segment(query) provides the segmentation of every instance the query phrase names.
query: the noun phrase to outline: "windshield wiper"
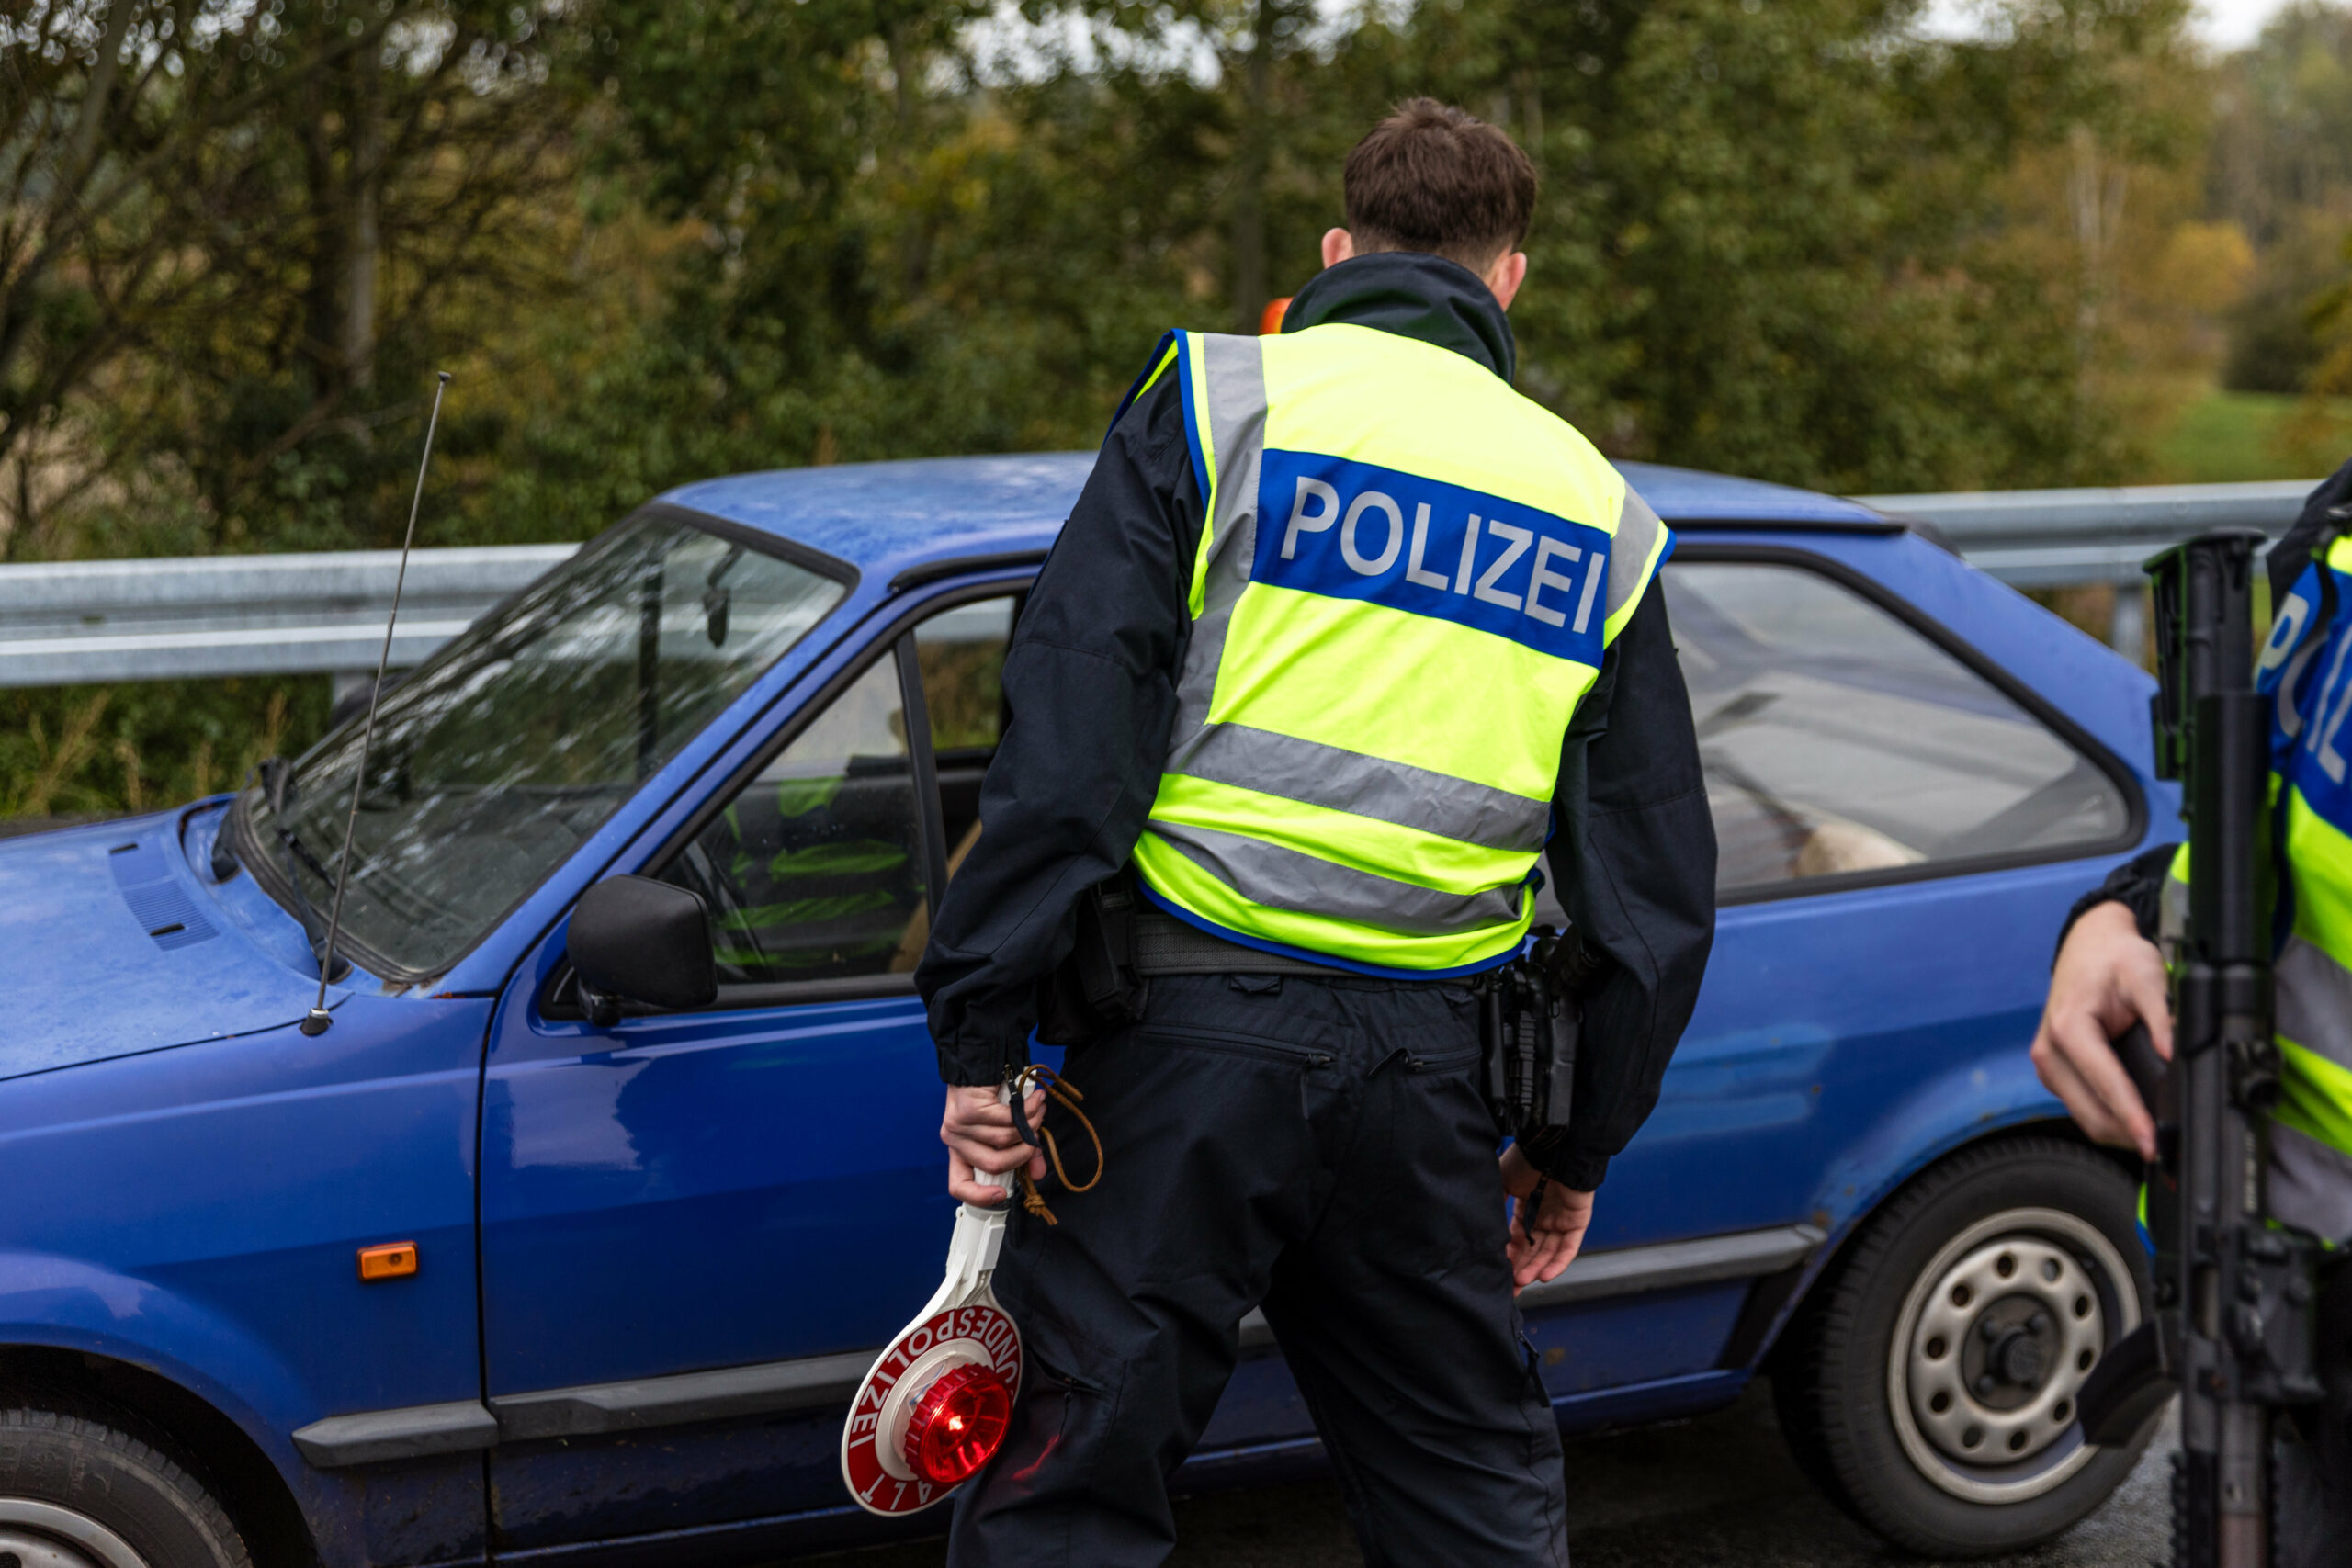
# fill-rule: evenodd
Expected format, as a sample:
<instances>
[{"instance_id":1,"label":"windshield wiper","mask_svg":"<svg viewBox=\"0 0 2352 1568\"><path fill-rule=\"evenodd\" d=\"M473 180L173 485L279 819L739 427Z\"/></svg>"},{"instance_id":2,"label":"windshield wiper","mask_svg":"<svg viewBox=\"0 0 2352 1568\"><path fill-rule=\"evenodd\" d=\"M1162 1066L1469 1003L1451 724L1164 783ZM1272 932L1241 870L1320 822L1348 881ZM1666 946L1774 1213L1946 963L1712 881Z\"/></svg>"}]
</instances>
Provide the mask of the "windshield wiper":
<instances>
[{"instance_id":1,"label":"windshield wiper","mask_svg":"<svg viewBox=\"0 0 2352 1568\"><path fill-rule=\"evenodd\" d=\"M265 759L258 766L259 782L271 812L271 828L278 842L294 913L304 931L306 940L323 977L325 966L325 922L320 919L302 885L297 861L308 865L322 881L332 885L334 879L323 863L285 823L287 795L292 781L292 764L281 756Z\"/></svg>"}]
</instances>

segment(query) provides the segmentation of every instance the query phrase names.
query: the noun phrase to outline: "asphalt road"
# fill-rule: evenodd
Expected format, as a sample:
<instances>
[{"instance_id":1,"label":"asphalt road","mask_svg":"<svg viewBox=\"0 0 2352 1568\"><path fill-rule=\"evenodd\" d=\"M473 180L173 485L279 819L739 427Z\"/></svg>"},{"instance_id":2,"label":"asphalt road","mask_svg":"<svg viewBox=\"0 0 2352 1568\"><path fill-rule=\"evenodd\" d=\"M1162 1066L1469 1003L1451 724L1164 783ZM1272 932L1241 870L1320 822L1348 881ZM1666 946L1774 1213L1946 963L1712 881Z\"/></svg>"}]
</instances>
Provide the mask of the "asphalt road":
<instances>
[{"instance_id":1,"label":"asphalt road","mask_svg":"<svg viewBox=\"0 0 2352 1568\"><path fill-rule=\"evenodd\" d=\"M1676 1426L1572 1442L1567 1452L1574 1568L1884 1568L1923 1561L1888 1548L1823 1500L1800 1475L1778 1432L1760 1385L1724 1413ZM1177 1506L1180 1544L1170 1561L1174 1568L1360 1568L1363 1561L1330 1482L1315 1482L1191 1498ZM2058 1541L2030 1552L1978 1561L1986 1568L2147 1568L2168 1555L2168 1430L2102 1509ZM944 1555L936 1540L816 1559L832 1568L933 1568Z\"/></svg>"}]
</instances>

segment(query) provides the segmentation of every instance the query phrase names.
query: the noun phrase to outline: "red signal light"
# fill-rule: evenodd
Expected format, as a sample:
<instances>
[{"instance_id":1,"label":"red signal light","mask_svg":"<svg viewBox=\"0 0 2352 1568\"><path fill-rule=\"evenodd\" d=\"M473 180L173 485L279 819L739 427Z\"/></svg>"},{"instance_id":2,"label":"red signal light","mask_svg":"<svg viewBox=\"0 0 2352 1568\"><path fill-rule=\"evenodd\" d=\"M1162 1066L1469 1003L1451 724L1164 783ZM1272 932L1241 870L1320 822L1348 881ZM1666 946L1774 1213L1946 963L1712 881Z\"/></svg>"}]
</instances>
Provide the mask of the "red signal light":
<instances>
[{"instance_id":1,"label":"red signal light","mask_svg":"<svg viewBox=\"0 0 2352 1568\"><path fill-rule=\"evenodd\" d=\"M951 1368L919 1396L905 1430L902 1455L909 1469L923 1480L941 1485L957 1485L983 1466L1001 1444L1009 1426L1012 1396L1003 1379L989 1365L967 1363Z\"/></svg>"}]
</instances>

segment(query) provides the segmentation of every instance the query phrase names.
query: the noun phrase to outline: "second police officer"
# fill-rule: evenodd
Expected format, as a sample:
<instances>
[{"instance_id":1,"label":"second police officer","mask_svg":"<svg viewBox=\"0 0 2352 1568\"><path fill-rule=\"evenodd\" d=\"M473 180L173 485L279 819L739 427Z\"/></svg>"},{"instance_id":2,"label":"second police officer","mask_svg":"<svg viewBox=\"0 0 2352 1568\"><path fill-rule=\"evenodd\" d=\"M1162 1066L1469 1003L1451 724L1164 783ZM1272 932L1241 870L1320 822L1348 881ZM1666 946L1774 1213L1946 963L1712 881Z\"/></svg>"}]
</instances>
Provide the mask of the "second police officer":
<instances>
[{"instance_id":1,"label":"second police officer","mask_svg":"<svg viewBox=\"0 0 2352 1568\"><path fill-rule=\"evenodd\" d=\"M1659 518L1577 432L1516 390L1509 308L1524 276L1536 175L1510 138L1458 109L1418 98L1374 129L1346 160L1346 217L1275 336L1170 333L1129 396L1022 616L1003 672L1010 723L981 794L979 836L950 885L919 975L945 1080L950 1192L972 1202L1001 1199L974 1171L1043 1170L997 1100L1105 888L1136 900L1135 966L1148 981L1139 1019L1071 1051L1067 1069L1109 1152L1099 1186L1053 1197L1055 1223L1016 1213L994 1281L1035 1361L1004 1447L956 1500L949 1560L957 1564L1157 1564L1175 1540L1167 1482L1199 1438L1236 1364L1243 1316L1262 1306L1327 1445L1369 1563L1565 1563L1565 1483L1556 1427L1512 1298L1576 1255L1609 1163L1645 1118L1696 996L1713 935L1715 850L1690 709L1656 576L1672 544ZM1548 848L1561 898L1592 962L1571 1122L1504 1155L1481 1086L1475 977L1521 952Z\"/></svg>"},{"instance_id":2,"label":"second police officer","mask_svg":"<svg viewBox=\"0 0 2352 1568\"><path fill-rule=\"evenodd\" d=\"M2317 1350L2325 1402L2294 1410L2276 1458L2275 1560L2279 1568L2330 1568L2352 1560L2352 1269L2343 1266L2343 1245L2352 1241L2352 782L2346 766L2352 730L2339 728L2352 701L2352 547L2327 514L2352 501L2352 462L2313 492L2296 524L2270 550L2267 566L2278 615L2258 670L2271 728L2272 787L2280 815L2291 916L2272 971L2284 1092L2271 1115L2269 1217L2311 1232L2336 1250L2321 1270ZM2078 901L2067 919L2032 1055L2041 1077L2093 1139L2156 1157L2156 1127L2110 1041L2142 1021L2167 1057L2173 1032L2162 937L2173 934L2186 899L2186 846L2165 843L2133 859Z\"/></svg>"}]
</instances>

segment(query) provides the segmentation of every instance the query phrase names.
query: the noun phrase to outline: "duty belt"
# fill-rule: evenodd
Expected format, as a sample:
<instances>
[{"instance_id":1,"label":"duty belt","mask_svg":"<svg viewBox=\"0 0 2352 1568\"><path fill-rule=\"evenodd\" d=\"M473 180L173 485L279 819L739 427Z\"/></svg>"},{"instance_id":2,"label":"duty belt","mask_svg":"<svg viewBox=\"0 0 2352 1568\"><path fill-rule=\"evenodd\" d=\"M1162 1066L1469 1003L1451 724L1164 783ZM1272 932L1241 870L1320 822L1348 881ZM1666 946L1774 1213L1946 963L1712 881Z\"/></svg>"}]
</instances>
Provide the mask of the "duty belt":
<instances>
[{"instance_id":1,"label":"duty belt","mask_svg":"<svg viewBox=\"0 0 2352 1568\"><path fill-rule=\"evenodd\" d=\"M1220 938L1154 908L1137 908L1133 924L1133 970L1140 976L1216 974L1293 975L1347 978L1351 972L1293 957L1266 952Z\"/></svg>"}]
</instances>

